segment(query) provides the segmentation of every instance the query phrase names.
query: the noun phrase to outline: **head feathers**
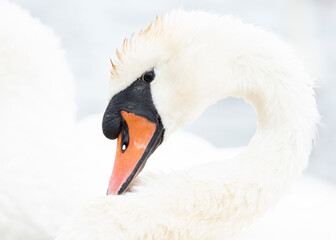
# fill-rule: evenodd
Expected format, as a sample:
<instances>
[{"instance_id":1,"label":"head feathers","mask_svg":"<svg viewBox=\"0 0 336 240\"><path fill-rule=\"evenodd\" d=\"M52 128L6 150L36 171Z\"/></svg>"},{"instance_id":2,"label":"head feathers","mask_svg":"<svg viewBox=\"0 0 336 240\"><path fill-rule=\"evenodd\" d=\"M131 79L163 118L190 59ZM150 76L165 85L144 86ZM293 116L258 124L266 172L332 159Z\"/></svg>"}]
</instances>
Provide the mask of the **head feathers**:
<instances>
[{"instance_id":1,"label":"head feathers","mask_svg":"<svg viewBox=\"0 0 336 240\"><path fill-rule=\"evenodd\" d=\"M111 77L114 78L119 76L119 74L120 68L123 62L123 57L126 53L128 51L133 50L136 46L137 41L142 38L150 38L155 37L159 34L163 32L163 18L158 16L156 16L155 20L154 20L143 30L141 29L138 34L136 38L134 38L134 33L132 34L130 38L125 37L123 43L121 51L120 52L117 48L116 51L116 59L113 63L113 61L111 58L110 61L112 66L111 73Z\"/></svg>"}]
</instances>

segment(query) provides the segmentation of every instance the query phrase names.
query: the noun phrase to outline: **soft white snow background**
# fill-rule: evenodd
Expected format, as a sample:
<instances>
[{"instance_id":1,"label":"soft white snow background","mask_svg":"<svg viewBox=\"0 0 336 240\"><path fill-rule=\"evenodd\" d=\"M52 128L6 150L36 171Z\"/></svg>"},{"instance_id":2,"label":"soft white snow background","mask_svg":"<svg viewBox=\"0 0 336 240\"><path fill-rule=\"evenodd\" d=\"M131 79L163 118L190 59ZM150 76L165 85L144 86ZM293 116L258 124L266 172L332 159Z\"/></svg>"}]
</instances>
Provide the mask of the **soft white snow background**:
<instances>
[{"instance_id":1,"label":"soft white snow background","mask_svg":"<svg viewBox=\"0 0 336 240\"><path fill-rule=\"evenodd\" d=\"M307 171L336 184L336 96L335 92L336 58L336 2L332 0L211 0L204 1L180 0L167 0L163 1L147 0L126 0L122 1L102 0L91 1L75 0L12 0L30 11L32 15L53 29L57 35L61 37L76 82L78 110L78 119L82 118L93 113L102 113L108 101L107 96L107 89L110 67L109 58L114 56L115 47L119 47L124 37L132 34L148 24L156 14L162 14L174 8L183 7L187 9L201 9L221 14L232 14L240 16L247 22L262 26L268 30L276 32L294 45L305 60L307 65L317 80L317 98L322 120L319 130L319 137ZM252 108L240 100L231 99L220 102L211 107L195 122L184 129L208 139L212 144L218 147L233 147L246 145L256 129L256 117Z\"/></svg>"}]
</instances>

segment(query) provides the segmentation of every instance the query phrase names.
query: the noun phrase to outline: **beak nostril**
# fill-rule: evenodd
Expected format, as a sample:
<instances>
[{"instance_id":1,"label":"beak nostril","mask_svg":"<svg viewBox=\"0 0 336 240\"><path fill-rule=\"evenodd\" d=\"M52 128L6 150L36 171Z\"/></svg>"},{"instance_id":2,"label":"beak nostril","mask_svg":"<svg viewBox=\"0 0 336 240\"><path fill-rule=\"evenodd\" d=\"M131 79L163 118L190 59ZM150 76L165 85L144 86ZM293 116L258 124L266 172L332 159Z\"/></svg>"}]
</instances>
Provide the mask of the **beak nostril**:
<instances>
[{"instance_id":1,"label":"beak nostril","mask_svg":"<svg viewBox=\"0 0 336 240\"><path fill-rule=\"evenodd\" d=\"M123 144L121 147L122 152L124 152L126 149L127 148L126 144Z\"/></svg>"},{"instance_id":2,"label":"beak nostril","mask_svg":"<svg viewBox=\"0 0 336 240\"><path fill-rule=\"evenodd\" d=\"M121 151L123 154L126 150L128 146L129 142L129 135L128 126L126 122L127 121L123 121L122 125L121 140Z\"/></svg>"}]
</instances>

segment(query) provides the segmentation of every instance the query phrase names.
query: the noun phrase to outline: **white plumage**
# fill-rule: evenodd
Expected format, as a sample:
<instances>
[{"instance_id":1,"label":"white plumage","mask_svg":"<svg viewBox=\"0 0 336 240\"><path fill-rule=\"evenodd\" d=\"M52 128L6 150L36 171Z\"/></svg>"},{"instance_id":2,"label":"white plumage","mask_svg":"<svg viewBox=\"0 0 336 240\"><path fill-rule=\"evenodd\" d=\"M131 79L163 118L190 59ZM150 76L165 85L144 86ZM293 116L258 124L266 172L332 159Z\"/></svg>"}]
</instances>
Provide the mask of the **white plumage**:
<instances>
[{"instance_id":1,"label":"white plumage","mask_svg":"<svg viewBox=\"0 0 336 240\"><path fill-rule=\"evenodd\" d=\"M221 17L204 13L178 11L158 21L156 26L161 34L145 34L126 49L118 66L118 77L114 77L111 94L120 91L132 82L136 76L154 65L157 71L157 77L152 87L154 102L162 117L167 137L177 128L194 118L207 106L225 96L243 97L253 103L258 113L258 132L247 148L238 150L218 150L201 140L187 134L175 134L160 147L151 158L137 184L123 196L110 197L105 196L77 213L63 226L58 239L201 239L226 239L242 230L255 217L265 212L266 208L273 206L289 183L299 175L306 164L310 150L317 114L310 80L300 63L280 41L270 34L230 17ZM72 78L57 39L52 32L15 5L2 1L0 5L0 126L1 130L0 173L0 235L2 240L33 239L52 239L66 215L94 196L102 195L105 191L114 153L114 143L104 139L101 133L100 117L92 117L75 124ZM288 215L283 212L312 210L299 208L294 196L294 201L282 202L274 213L265 218L274 223L271 227L259 227L270 222L256 224L245 235L256 239L269 238L270 229ZM331 220L336 208L326 197L332 199L336 197L321 189L322 184L310 180L308 190L303 190L303 194L312 197L310 191L320 189L320 196L309 207L316 207L323 203L329 208L313 215ZM330 224L322 224L320 239L334 236ZM314 236L310 227L303 234L299 231L289 236ZM287 224L282 222L284 228L294 231L291 225ZM317 224L312 219L305 224Z\"/></svg>"},{"instance_id":2,"label":"white plumage","mask_svg":"<svg viewBox=\"0 0 336 240\"><path fill-rule=\"evenodd\" d=\"M219 100L231 96L242 98L253 105L258 115L258 128L248 147L231 159L221 160L217 158L205 157L212 162L178 171L146 175L140 179L141 183L133 187L132 192L120 197L106 197L75 214L62 229L58 239L197 239L228 239L243 231L253 220L275 205L288 188L301 174L307 164L319 116L316 107L312 81L303 66L289 47L272 34L230 16L223 17L198 11L188 12L178 10L162 18L158 18L135 39L125 40L122 52L117 51L117 60L112 66L111 96L126 88L146 71L154 68L156 75L155 80L150 84L154 104L162 120L166 139L177 129L197 117L205 108Z\"/></svg>"},{"instance_id":3,"label":"white plumage","mask_svg":"<svg viewBox=\"0 0 336 240\"><path fill-rule=\"evenodd\" d=\"M73 82L72 75L65 60L64 51L60 48L58 39L49 28L42 25L38 20L31 17L28 12L7 1L0 1L0 177L0 240L35 239L53 239L58 228L70 211L86 198L106 191L106 178L103 173L113 157L113 153L108 154L102 150L110 143L102 136L100 122L96 122L87 129L75 123L75 108ZM96 146L94 151L87 146ZM95 168L101 173L90 170ZM85 182L90 176L92 181ZM97 176L91 178L91 173Z\"/></svg>"}]
</instances>

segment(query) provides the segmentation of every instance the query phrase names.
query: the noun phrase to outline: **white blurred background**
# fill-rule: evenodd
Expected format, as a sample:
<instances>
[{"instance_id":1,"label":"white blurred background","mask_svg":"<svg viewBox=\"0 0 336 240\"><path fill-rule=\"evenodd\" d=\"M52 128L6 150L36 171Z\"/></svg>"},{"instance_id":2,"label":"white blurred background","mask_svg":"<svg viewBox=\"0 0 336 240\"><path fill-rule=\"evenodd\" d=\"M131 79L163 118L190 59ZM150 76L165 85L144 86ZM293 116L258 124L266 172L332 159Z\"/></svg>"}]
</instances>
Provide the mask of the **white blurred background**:
<instances>
[{"instance_id":1,"label":"white blurred background","mask_svg":"<svg viewBox=\"0 0 336 240\"><path fill-rule=\"evenodd\" d=\"M336 184L336 84L335 80L336 72L336 1L330 0L211 0L204 1L196 0L166 0L162 1L148 0L125 0L121 1L109 0L84 1L80 0L12 0L30 11L33 16L39 18L43 23L52 28L62 41L62 45L66 50L69 63L75 78L76 90L76 99L78 106L78 120L93 113L102 113L108 101L107 94L110 66L109 58L114 57L115 49L120 46L124 37L128 36L144 27L153 19L156 14L163 14L172 9L180 7L187 9L199 9L221 14L230 14L239 16L246 22L261 26L267 30L275 32L294 46L305 61L308 68L316 80L318 105L322 118L319 128L319 136L311 158L310 164L307 172L311 173ZM253 108L241 100L230 99L220 102L206 110L200 119L184 129L206 138L217 147L233 147L246 145L256 130L256 116Z\"/></svg>"}]
</instances>

